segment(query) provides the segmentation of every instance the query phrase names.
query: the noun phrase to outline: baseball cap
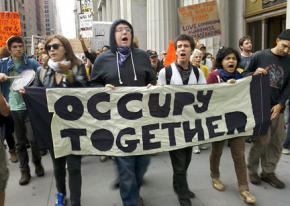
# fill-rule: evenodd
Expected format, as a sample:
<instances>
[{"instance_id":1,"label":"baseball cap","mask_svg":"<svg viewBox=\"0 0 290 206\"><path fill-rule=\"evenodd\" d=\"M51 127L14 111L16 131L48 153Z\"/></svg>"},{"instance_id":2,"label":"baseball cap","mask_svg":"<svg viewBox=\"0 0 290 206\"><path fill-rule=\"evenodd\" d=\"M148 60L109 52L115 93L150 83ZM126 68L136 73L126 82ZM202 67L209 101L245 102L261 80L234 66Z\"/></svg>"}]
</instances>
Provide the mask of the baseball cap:
<instances>
[{"instance_id":1,"label":"baseball cap","mask_svg":"<svg viewBox=\"0 0 290 206\"><path fill-rule=\"evenodd\" d=\"M147 54L151 57L157 57L158 55L156 51L151 50L147 50Z\"/></svg>"}]
</instances>

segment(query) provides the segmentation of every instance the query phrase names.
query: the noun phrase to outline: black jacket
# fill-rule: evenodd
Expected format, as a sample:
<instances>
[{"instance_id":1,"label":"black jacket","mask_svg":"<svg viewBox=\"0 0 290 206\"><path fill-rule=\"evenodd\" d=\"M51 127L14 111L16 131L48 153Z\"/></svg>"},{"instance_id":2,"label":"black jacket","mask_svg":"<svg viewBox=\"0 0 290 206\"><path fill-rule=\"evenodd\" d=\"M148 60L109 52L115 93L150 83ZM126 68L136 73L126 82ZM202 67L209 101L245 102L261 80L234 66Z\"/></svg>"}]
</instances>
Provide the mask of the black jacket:
<instances>
[{"instance_id":1,"label":"black jacket","mask_svg":"<svg viewBox=\"0 0 290 206\"><path fill-rule=\"evenodd\" d=\"M93 69L91 75L91 86L104 86L107 84L111 84L115 86L145 86L150 83L154 84L155 77L154 77L150 62L149 57L145 51L133 47L133 43L134 33L133 28L131 24L125 20L119 19L114 22L111 27L110 32L110 50L98 56L94 63ZM117 47L115 36L115 29L119 24L123 24L127 25L131 30L131 34L132 38L130 47L132 52L128 58L127 58L122 66L119 66L117 60Z\"/></svg>"},{"instance_id":2,"label":"black jacket","mask_svg":"<svg viewBox=\"0 0 290 206\"><path fill-rule=\"evenodd\" d=\"M84 64L81 64L72 69L73 71L73 82L71 83L67 81L65 82L62 81L61 83L57 85L55 81L55 71L49 67L47 66L46 68L40 67L37 72L36 75L33 85L34 86L50 88L57 87L86 87L87 85L87 78ZM43 78L41 72L44 72Z\"/></svg>"},{"instance_id":3,"label":"black jacket","mask_svg":"<svg viewBox=\"0 0 290 206\"><path fill-rule=\"evenodd\" d=\"M94 64L91 76L91 86L104 86L107 84L111 84L115 86L145 86L150 83L150 84L154 84L155 79L148 56L145 51L138 49L134 48L132 51L137 80L134 80L134 72L131 57L128 57L123 66L120 66L120 79L118 78L117 58L116 53L112 53L112 51L109 51L100 55L96 60ZM123 84L119 83L121 79L121 81Z\"/></svg>"}]
</instances>

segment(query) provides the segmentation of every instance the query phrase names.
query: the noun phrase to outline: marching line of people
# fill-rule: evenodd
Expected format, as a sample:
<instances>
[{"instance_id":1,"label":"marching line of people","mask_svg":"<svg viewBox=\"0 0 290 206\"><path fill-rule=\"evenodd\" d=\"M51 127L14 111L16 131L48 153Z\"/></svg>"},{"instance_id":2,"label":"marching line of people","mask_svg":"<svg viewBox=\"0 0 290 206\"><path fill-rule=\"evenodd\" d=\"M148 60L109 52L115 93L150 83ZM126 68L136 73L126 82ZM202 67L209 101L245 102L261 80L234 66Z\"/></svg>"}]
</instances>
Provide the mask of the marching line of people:
<instances>
[{"instance_id":1,"label":"marching line of people","mask_svg":"<svg viewBox=\"0 0 290 206\"><path fill-rule=\"evenodd\" d=\"M120 19L113 22L110 31L110 45L102 48L102 54L92 54L84 44L84 40L80 37L81 44L84 50L86 63L77 58L68 39L60 35L53 35L38 44L38 53L37 60L24 54L24 42L22 37L18 36L10 37L7 41L7 48L10 55L0 60L0 71L1 93L0 98L1 126L4 122L4 116L11 115L14 127L15 150L7 141L12 161L19 161L20 174L19 185L29 184L31 177L27 147L27 139L31 148L32 154L32 161L35 166L35 174L39 177L46 175L42 165L40 150L48 150L52 160L57 192L56 198L57 206L67 205L66 170L68 170L69 200L71 206L81 206L81 198L82 179L81 170L81 156L71 155L55 159L52 142L45 148L39 148L39 138L34 135L22 95L25 95L25 88L16 88L10 77L20 75L24 70L35 70L35 78L30 81L32 86L50 88L63 87L107 87L113 92L120 86L129 86L150 87L154 85L184 85L225 83L234 84L238 80L248 75L269 75L271 90L271 124L266 134L251 138L252 144L247 163L245 156L245 137L236 137L228 141L237 178L239 195L244 202L250 204L256 204L256 198L249 188L248 177L252 184L258 185L263 181L278 189L284 188L285 184L274 173L282 153L290 154L289 146L290 132L287 133L287 140L283 143L286 136L283 112L285 108L286 102L290 95L290 71L288 67L290 63L290 30L283 31L277 38L275 47L258 52L253 55L251 38L247 36L241 38L239 45L241 53L232 48L220 47L215 59L211 54L207 53L205 45L197 45L192 37L182 34L176 37L174 44L176 52L176 61L169 65L164 67L158 59L157 52L150 50L146 52L140 49L134 40L134 29L128 21ZM143 206L144 202L140 194L143 178L150 163L150 155L138 155L140 156L115 157L117 176L121 199L124 206ZM189 188L187 180L187 170L192 158L193 148L189 147L169 152L173 174L173 189L181 206L192 206L191 199L195 197L195 193ZM219 141L211 144L211 153L209 157L209 171L213 188L219 191L223 191L227 188L222 181L219 167L225 141ZM7 168L4 145L0 140L0 206L4 206L5 190L9 173ZM207 149L207 146L199 146L193 149L200 153L199 148ZM16 151L17 156L13 157L12 150ZM263 172L259 175L259 163Z\"/></svg>"}]
</instances>

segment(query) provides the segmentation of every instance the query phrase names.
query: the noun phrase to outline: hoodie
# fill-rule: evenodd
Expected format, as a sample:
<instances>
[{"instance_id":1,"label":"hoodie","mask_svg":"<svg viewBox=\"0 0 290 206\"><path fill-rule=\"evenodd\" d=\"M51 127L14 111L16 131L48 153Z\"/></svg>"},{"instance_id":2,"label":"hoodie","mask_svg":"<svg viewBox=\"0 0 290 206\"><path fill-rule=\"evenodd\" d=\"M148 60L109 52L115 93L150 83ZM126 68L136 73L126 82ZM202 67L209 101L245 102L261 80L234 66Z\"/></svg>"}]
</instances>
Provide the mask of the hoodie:
<instances>
[{"instance_id":1,"label":"hoodie","mask_svg":"<svg viewBox=\"0 0 290 206\"><path fill-rule=\"evenodd\" d=\"M150 62L149 57L146 52L140 49L133 47L133 41L134 33L132 25L125 20L122 19L114 21L112 25L110 31L110 50L98 56L95 61L91 75L91 86L104 86L107 84L111 84L115 86L145 86L150 83L154 84L155 79L152 71ZM132 39L130 45L131 53L121 66L118 62L120 56L117 50L118 46L116 42L115 35L115 29L119 24L123 24L127 25L131 30Z\"/></svg>"}]
</instances>

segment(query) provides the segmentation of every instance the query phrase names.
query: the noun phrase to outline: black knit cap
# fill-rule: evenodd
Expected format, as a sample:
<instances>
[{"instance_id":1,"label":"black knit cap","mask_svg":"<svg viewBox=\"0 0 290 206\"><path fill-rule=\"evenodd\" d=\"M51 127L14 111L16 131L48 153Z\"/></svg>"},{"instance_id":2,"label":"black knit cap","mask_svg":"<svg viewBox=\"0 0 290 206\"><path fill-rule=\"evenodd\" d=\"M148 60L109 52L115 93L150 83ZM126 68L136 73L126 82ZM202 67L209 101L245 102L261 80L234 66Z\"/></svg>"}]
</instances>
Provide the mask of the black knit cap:
<instances>
[{"instance_id":1,"label":"black knit cap","mask_svg":"<svg viewBox=\"0 0 290 206\"><path fill-rule=\"evenodd\" d=\"M290 42L290 29L287 29L283 31L279 34L278 38L282 40L289 40Z\"/></svg>"},{"instance_id":2,"label":"black knit cap","mask_svg":"<svg viewBox=\"0 0 290 206\"><path fill-rule=\"evenodd\" d=\"M134 33L132 25L126 20L122 19L117 19L119 20L115 20L112 25L110 29L110 48L113 53L115 53L117 50L117 46L115 36L115 31L116 27L120 24L124 24L128 26L131 30L132 38L130 46L133 50L133 43Z\"/></svg>"}]
</instances>

